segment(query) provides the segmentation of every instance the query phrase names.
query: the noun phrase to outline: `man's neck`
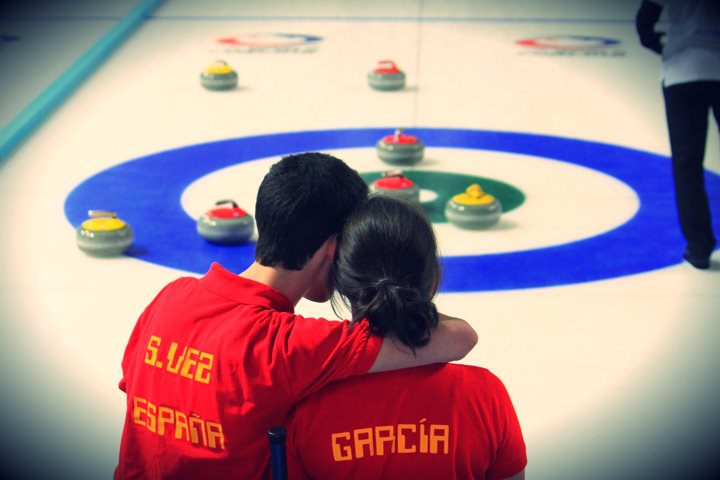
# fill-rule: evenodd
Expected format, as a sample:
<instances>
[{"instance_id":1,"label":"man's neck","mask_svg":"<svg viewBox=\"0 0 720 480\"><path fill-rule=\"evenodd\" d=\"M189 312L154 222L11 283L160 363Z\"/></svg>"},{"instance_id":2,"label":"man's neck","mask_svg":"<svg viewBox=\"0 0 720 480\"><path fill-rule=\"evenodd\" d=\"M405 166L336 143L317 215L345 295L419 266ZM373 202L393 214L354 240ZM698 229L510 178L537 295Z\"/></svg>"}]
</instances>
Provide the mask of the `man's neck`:
<instances>
[{"instance_id":1,"label":"man's neck","mask_svg":"<svg viewBox=\"0 0 720 480\"><path fill-rule=\"evenodd\" d=\"M240 276L269 286L280 292L291 302L295 307L305 293L304 289L306 283L303 278L303 271L288 270L281 268L264 266L256 262L252 263Z\"/></svg>"},{"instance_id":2,"label":"man's neck","mask_svg":"<svg viewBox=\"0 0 720 480\"><path fill-rule=\"evenodd\" d=\"M295 306L303 298L316 302L326 302L329 298L328 279L336 249L337 241L335 236L331 236L317 249L300 270L291 270L279 267L271 267L255 262L246 270L240 274L240 276L265 284L279 291Z\"/></svg>"}]
</instances>

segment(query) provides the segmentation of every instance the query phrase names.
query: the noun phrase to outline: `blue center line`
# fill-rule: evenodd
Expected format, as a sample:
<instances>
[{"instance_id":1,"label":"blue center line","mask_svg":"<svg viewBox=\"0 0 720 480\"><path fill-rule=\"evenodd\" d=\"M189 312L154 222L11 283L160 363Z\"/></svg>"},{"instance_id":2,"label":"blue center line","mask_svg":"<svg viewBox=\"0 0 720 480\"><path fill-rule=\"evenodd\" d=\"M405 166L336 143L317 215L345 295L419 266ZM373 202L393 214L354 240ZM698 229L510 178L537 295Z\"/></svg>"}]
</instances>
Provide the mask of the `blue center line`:
<instances>
[{"instance_id":1,"label":"blue center line","mask_svg":"<svg viewBox=\"0 0 720 480\"><path fill-rule=\"evenodd\" d=\"M255 16L251 15L219 16L152 15L148 20L161 21L232 21L247 22L270 21L323 21L362 22L386 22L455 23L520 24L524 23L589 24L633 24L635 19L629 18L614 19L570 18L566 19L560 18L535 18L483 17L435 17L401 16L394 17L380 16Z\"/></svg>"}]
</instances>

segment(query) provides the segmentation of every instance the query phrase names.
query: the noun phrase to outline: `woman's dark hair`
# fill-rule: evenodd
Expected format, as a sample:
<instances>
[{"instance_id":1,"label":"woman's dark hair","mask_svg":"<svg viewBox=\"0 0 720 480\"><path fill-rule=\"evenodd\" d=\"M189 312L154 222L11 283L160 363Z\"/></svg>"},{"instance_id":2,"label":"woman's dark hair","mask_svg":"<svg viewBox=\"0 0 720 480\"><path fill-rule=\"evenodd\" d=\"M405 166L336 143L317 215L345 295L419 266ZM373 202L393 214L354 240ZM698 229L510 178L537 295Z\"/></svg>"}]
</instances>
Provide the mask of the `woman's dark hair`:
<instances>
[{"instance_id":1,"label":"woman's dark hair","mask_svg":"<svg viewBox=\"0 0 720 480\"><path fill-rule=\"evenodd\" d=\"M438 316L433 300L438 288L440 272L436 239L431 225L425 213L415 204L382 195L373 195L350 216L339 238L337 260L333 270L332 279L337 292L352 312L352 321L358 321L366 317L374 334L381 335L391 334L413 350L428 343L431 331L438 323Z\"/></svg>"},{"instance_id":2,"label":"woman's dark hair","mask_svg":"<svg viewBox=\"0 0 720 480\"><path fill-rule=\"evenodd\" d=\"M340 232L348 216L368 197L368 186L356 172L339 159L323 153L310 152L286 156L272 166L264 178L258 190L255 215L258 232L258 240L256 248L256 259L261 265L297 270L303 268L307 261L328 238Z\"/></svg>"}]
</instances>

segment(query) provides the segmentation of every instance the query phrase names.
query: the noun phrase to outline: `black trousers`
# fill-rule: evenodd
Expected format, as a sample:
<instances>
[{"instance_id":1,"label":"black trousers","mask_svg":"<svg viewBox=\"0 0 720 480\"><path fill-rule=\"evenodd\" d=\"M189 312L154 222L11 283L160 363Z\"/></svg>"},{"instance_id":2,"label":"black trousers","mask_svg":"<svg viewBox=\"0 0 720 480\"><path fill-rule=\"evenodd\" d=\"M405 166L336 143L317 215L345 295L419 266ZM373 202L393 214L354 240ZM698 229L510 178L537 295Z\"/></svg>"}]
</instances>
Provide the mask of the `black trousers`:
<instances>
[{"instance_id":1,"label":"black trousers","mask_svg":"<svg viewBox=\"0 0 720 480\"><path fill-rule=\"evenodd\" d=\"M710 207L706 189L703 163L705 154L710 110L714 115L716 124L720 125L720 81L701 81L679 84L663 88L672 158L673 172L677 210L682 233L686 239L688 251L697 256L706 257L711 254L716 244L716 239L713 233Z\"/></svg>"}]
</instances>

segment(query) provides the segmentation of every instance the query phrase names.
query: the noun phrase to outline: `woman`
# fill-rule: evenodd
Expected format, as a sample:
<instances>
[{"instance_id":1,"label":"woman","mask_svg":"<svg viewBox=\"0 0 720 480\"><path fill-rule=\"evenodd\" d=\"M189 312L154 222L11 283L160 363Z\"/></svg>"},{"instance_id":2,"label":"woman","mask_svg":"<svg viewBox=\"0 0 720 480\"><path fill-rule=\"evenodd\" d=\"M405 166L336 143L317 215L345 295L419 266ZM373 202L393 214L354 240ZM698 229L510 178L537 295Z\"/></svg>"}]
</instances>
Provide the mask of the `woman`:
<instances>
[{"instance_id":1,"label":"woman","mask_svg":"<svg viewBox=\"0 0 720 480\"><path fill-rule=\"evenodd\" d=\"M289 478L433 478L522 479L527 461L525 446L518 420L508 394L500 380L486 369L465 365L437 364L428 366L360 376L332 384L298 404L287 421ZM422 210L413 204L376 194L352 215L341 233L333 276L334 285L342 301L351 308L353 321L368 319L373 334L391 337L420 355L438 323L439 315L433 302L439 284L440 272L437 244L431 224Z\"/></svg>"},{"instance_id":2,"label":"woman","mask_svg":"<svg viewBox=\"0 0 720 480\"><path fill-rule=\"evenodd\" d=\"M380 336L391 335L414 351L428 343L431 330L438 325L438 313L432 300L437 292L440 274L437 243L432 227L423 211L412 203L400 201L381 195L374 195L356 214L350 218L341 234L333 276L334 284L340 299L351 309L353 322L368 318L372 332ZM338 296L333 298L334 308L337 314Z\"/></svg>"}]
</instances>

